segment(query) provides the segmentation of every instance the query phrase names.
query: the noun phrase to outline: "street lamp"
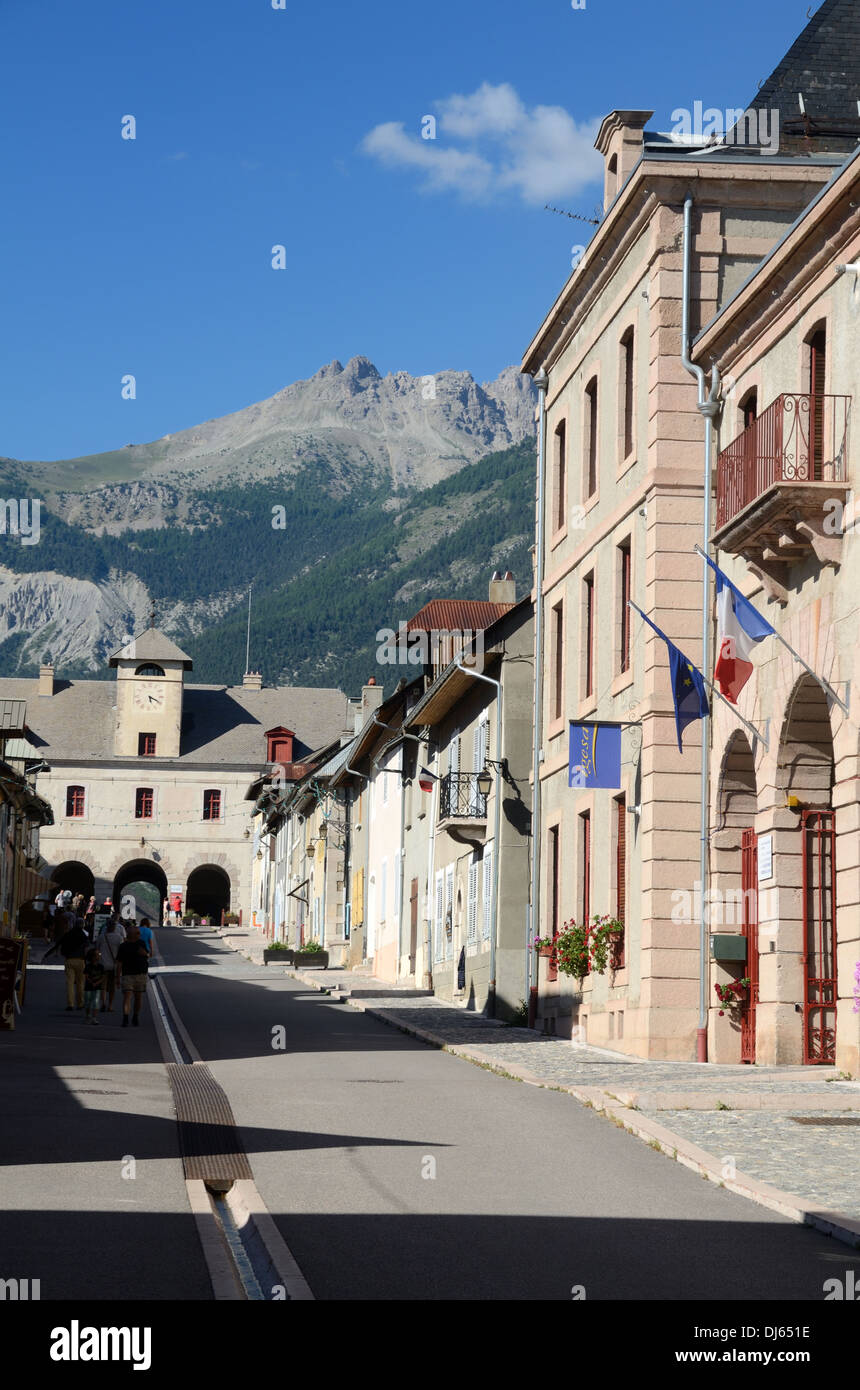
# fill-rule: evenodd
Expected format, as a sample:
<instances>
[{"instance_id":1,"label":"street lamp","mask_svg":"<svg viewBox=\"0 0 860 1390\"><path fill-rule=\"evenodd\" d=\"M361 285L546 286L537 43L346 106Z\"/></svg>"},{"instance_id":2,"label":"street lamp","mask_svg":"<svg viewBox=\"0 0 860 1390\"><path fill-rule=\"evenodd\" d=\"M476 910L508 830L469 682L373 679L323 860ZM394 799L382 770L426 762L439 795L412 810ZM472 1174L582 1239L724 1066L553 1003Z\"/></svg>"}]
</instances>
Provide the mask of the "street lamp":
<instances>
[{"instance_id":1,"label":"street lamp","mask_svg":"<svg viewBox=\"0 0 860 1390\"><path fill-rule=\"evenodd\" d=\"M491 790L493 779L489 767L485 766L482 771L477 774L477 787L479 792L482 797L487 798Z\"/></svg>"}]
</instances>

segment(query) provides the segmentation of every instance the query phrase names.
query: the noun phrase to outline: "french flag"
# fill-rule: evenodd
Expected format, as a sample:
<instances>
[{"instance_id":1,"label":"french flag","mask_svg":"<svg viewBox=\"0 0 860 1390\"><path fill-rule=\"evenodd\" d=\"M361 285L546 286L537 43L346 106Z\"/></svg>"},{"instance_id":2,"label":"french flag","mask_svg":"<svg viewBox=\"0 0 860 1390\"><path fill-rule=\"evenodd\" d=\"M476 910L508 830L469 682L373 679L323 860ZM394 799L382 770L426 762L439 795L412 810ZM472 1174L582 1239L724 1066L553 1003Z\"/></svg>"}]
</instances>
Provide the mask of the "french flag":
<instances>
[{"instance_id":1,"label":"french flag","mask_svg":"<svg viewBox=\"0 0 860 1390\"><path fill-rule=\"evenodd\" d=\"M723 695L734 703L754 670L750 657L753 647L769 636L775 635L775 630L732 583L715 563L706 557L716 574L716 591L718 630L718 655L715 670L715 679Z\"/></svg>"}]
</instances>

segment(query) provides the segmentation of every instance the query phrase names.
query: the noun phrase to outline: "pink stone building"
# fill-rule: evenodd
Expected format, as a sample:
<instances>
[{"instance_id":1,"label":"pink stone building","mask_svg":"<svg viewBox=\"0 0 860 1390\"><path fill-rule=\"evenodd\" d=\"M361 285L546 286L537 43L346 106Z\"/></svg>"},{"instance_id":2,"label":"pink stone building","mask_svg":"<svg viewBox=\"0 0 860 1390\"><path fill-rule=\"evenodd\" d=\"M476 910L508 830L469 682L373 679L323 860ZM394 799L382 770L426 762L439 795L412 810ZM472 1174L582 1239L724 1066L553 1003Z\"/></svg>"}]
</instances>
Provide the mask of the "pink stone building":
<instances>
[{"instance_id":1,"label":"pink stone building","mask_svg":"<svg viewBox=\"0 0 860 1390\"><path fill-rule=\"evenodd\" d=\"M684 263L689 257L688 336L696 339L697 363L709 371L735 307L749 302L748 276L779 248L860 137L851 76L832 56L847 40L840 26L856 27L853 5L828 0L750 106L746 140L715 143L648 131L649 111L614 111L603 122L596 143L605 160L605 211L597 231L523 357L523 371L546 374L546 464L540 488L545 544L534 585L543 602L539 723L539 856L537 933L550 937L568 921L606 912L624 919L624 943L606 974L552 979L552 959L540 960L536 1003L538 1027L651 1058L693 1060L703 1023L699 925L682 905L700 892L701 721L688 727L678 753L666 646L626 605L629 597L698 665L702 658L703 565L693 548L703 541L705 411L719 412L718 381L705 382L704 399L682 361ZM819 762L810 764L808 781L824 786L829 735L833 739L834 789L856 770L856 740L840 722L780 659L771 748L778 747L781 712L794 697L795 740L815 724ZM623 723L621 787L589 791L569 786L568 725L579 718ZM761 973L789 972L761 1006L759 1059L800 1061L798 925L786 929L795 964L768 960ZM850 641L850 622L835 602L833 572L826 565L818 596L796 616L797 638L833 666ZM708 835L727 834L718 873L738 878L741 831L796 822L796 812L778 810L773 796L756 804L712 805ZM757 373L762 407L781 391L800 389L801 366L780 377L776 345L772 370L739 354L734 372ZM714 1055L739 1060L739 1045L724 1017L710 1024ZM768 102L769 131L776 115L787 135L778 150L756 141L756 114ZM858 903L856 858L844 839L835 854L851 903ZM814 120L797 126L796 92L815 80ZM736 735L726 766L750 793L750 772ZM734 730L729 714L713 722L717 762ZM777 841L777 867L799 873L796 846ZM799 345L827 312L819 305L798 318ZM827 392L850 392L831 352ZM731 407L720 428L721 445L738 433ZM786 776L775 764L755 769L776 787ZM792 1046L776 1043L791 1010ZM853 274L841 283L845 296L855 292ZM741 334L755 335L754 308ZM842 653L838 679L851 678Z\"/></svg>"}]
</instances>

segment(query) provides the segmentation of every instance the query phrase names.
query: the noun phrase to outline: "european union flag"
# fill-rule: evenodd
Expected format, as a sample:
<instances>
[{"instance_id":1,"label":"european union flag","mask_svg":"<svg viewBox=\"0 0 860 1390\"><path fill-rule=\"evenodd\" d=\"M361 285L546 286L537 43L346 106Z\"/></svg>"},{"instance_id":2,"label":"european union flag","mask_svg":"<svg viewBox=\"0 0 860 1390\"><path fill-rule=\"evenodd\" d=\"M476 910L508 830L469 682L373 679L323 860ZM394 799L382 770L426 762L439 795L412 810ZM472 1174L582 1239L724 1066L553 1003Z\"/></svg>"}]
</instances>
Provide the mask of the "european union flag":
<instances>
[{"instance_id":1,"label":"european union flag","mask_svg":"<svg viewBox=\"0 0 860 1390\"><path fill-rule=\"evenodd\" d=\"M708 715L710 708L702 675L687 658L653 622L631 601L631 605L667 645L669 657L671 686L675 710L676 727L679 751L683 753L682 740L683 730L691 723Z\"/></svg>"}]
</instances>

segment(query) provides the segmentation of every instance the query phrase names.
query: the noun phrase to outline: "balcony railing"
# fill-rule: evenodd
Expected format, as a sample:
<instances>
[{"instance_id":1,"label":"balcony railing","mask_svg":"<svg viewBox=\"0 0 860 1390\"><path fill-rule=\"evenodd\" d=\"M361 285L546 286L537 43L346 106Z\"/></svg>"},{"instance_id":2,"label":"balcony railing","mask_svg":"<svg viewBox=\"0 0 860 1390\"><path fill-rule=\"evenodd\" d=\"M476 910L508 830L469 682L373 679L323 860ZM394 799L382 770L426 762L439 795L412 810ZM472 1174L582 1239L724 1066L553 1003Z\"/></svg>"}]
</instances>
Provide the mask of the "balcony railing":
<instances>
[{"instance_id":1,"label":"balcony railing","mask_svg":"<svg viewBox=\"0 0 860 1390\"><path fill-rule=\"evenodd\" d=\"M487 797L481 793L477 786L477 773L453 773L449 772L440 779L440 799L439 820L443 821L454 818L476 820L486 819L487 811Z\"/></svg>"},{"instance_id":2,"label":"balcony railing","mask_svg":"<svg viewBox=\"0 0 860 1390\"><path fill-rule=\"evenodd\" d=\"M717 531L730 522L751 503L776 483L840 482L846 479L848 421L851 398L847 396L782 394L719 455L717 466Z\"/></svg>"}]
</instances>

